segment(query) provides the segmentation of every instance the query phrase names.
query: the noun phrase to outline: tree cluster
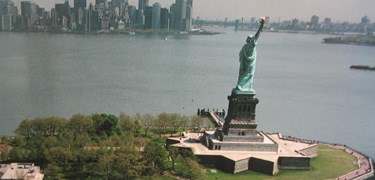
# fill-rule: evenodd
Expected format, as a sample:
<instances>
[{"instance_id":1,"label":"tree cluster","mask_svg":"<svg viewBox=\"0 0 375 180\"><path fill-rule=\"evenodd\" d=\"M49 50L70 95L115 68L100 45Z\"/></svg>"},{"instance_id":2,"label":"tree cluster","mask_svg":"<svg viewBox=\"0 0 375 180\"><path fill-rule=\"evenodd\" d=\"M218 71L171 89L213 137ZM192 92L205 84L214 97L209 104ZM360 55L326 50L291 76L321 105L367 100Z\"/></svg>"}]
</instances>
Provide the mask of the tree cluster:
<instances>
[{"instance_id":1,"label":"tree cluster","mask_svg":"<svg viewBox=\"0 0 375 180\"><path fill-rule=\"evenodd\" d=\"M47 178L58 179L60 178L125 179L142 176L162 175L164 171L174 168L174 161L172 164L169 159L178 159L179 164L187 167L191 170L193 166L198 167L195 160L191 158L186 159L187 156L176 156L167 151L164 146L165 140L161 139L161 134L173 134L186 129L195 129L201 127L203 120L199 117L189 117L177 114L162 113L156 116L149 114L138 114L131 116L121 112L119 116L108 114L101 114L83 115L79 114L73 115L70 119L66 119L59 117L35 118L30 120L26 119L21 122L15 131L17 135L7 143L12 146L11 150L1 156L3 162L34 162L42 167L45 173ZM186 177L190 177L191 172L181 170L176 173ZM7 144L2 140L2 144Z\"/></svg>"}]
</instances>

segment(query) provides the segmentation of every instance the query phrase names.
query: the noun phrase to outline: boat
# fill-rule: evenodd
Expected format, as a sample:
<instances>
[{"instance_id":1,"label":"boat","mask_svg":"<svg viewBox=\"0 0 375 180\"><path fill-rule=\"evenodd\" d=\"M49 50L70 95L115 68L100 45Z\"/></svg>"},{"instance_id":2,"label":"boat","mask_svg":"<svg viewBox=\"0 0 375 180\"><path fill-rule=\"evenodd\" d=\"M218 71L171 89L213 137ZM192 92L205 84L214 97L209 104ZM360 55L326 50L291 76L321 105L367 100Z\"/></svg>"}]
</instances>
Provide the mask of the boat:
<instances>
[{"instance_id":1,"label":"boat","mask_svg":"<svg viewBox=\"0 0 375 180\"><path fill-rule=\"evenodd\" d=\"M354 65L350 66L350 69L367 70L370 70L375 71L375 66L371 67L372 66L360 65Z\"/></svg>"}]
</instances>

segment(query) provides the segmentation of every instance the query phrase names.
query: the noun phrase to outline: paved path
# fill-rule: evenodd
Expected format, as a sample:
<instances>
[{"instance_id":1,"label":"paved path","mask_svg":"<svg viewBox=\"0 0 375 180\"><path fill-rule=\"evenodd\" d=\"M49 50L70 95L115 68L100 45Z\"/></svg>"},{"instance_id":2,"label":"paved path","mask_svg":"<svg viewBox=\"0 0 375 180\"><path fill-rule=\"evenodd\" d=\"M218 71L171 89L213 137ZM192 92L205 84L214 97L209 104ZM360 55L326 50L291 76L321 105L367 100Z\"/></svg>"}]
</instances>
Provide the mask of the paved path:
<instances>
[{"instance_id":1,"label":"paved path","mask_svg":"<svg viewBox=\"0 0 375 180\"><path fill-rule=\"evenodd\" d=\"M339 177L336 179L345 180L349 180L364 179L370 177L374 175L374 170L373 165L371 159L369 159L363 155L347 147L339 145L330 145L331 147L342 150L353 155L354 156L358 159L358 163L359 169L356 170Z\"/></svg>"},{"instance_id":2,"label":"paved path","mask_svg":"<svg viewBox=\"0 0 375 180\"><path fill-rule=\"evenodd\" d=\"M318 141L310 140L306 140L298 138L288 136L286 137L281 137L284 139L292 141L305 141L308 143L315 143L327 145L333 148L342 150L356 157L358 161L357 161L359 168L351 172L336 178L338 180L360 180L365 179L369 177L371 177L375 175L374 170L373 163L372 165L372 160L363 155L356 151L344 145L333 144L320 142Z\"/></svg>"}]
</instances>

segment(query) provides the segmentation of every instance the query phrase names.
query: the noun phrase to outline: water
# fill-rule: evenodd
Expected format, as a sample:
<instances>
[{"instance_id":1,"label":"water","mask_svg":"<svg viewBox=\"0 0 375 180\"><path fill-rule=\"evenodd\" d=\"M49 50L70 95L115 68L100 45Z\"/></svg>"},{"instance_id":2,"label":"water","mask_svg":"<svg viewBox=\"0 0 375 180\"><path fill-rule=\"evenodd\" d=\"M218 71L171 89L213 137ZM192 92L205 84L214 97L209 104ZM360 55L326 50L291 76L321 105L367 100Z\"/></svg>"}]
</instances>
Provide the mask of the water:
<instances>
[{"instance_id":1,"label":"water","mask_svg":"<svg viewBox=\"0 0 375 180\"><path fill-rule=\"evenodd\" d=\"M238 74L238 53L245 40L247 32L235 32L226 28L225 34L210 36L169 36L166 42L163 37L156 35L138 35L134 36L118 35L87 35L20 33L0 33L0 135L11 135L22 119L49 116L60 116L68 118L75 113L89 114L102 112L117 114L121 112L132 114L137 112L157 114L163 112L175 112L193 116L198 108L212 108L227 109L227 97L235 85ZM259 39L257 68L255 78L255 88L260 102L257 107L258 129L270 132L277 132L298 137L346 144L370 156L375 157L374 131L375 127L374 117L375 103L375 73L369 71L349 70L351 64L375 65L375 47L322 44L321 42L325 35L270 33L263 33Z\"/></svg>"}]
</instances>

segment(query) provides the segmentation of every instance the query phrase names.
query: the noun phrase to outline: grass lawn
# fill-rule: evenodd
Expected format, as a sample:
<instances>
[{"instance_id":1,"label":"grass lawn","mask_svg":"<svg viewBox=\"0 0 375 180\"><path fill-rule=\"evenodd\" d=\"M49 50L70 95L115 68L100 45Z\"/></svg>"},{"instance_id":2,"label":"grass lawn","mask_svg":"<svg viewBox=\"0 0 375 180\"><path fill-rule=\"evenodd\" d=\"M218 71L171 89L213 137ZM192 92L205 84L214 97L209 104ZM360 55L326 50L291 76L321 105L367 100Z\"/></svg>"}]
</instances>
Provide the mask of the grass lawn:
<instances>
[{"instance_id":1,"label":"grass lawn","mask_svg":"<svg viewBox=\"0 0 375 180\"><path fill-rule=\"evenodd\" d=\"M279 180L302 179L312 179L316 180L327 179L333 179L340 176L359 168L358 166L353 164L354 160L356 163L357 159L353 156L340 150L335 149L322 145L318 145L318 157L312 158L310 165L310 170L280 170L277 175L273 176L263 174L251 171L240 173L235 175L218 171L215 173L207 172L208 179L248 179L261 180L265 179L270 180Z\"/></svg>"}]
</instances>

